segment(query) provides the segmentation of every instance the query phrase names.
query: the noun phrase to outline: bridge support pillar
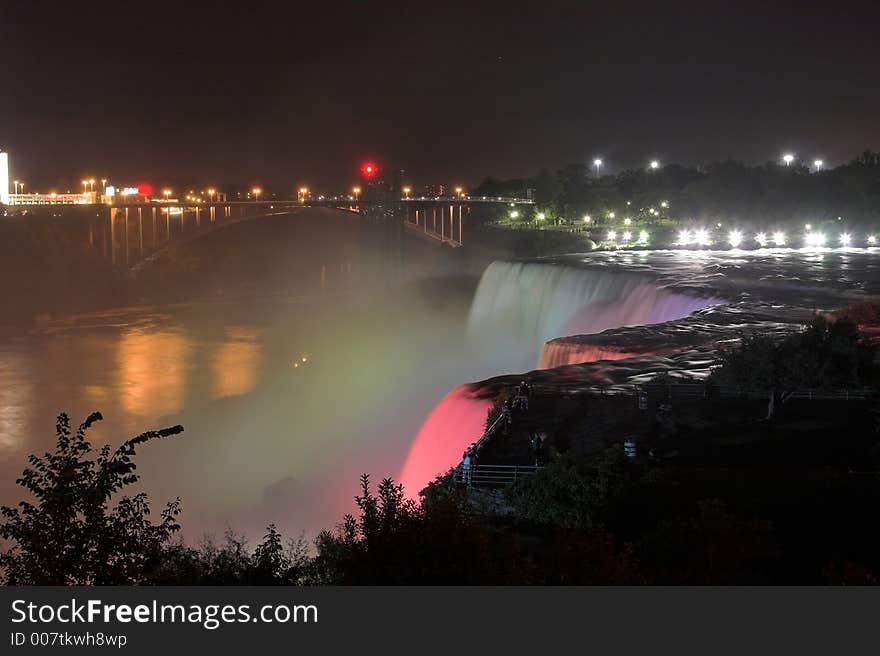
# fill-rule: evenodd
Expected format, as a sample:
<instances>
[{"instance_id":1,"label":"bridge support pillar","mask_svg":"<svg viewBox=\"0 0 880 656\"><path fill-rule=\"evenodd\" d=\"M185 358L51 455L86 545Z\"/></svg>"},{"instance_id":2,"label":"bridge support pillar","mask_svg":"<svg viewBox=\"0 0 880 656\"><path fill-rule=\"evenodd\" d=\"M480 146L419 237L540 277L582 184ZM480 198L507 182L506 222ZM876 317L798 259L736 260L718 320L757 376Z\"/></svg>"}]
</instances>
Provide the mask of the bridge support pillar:
<instances>
[{"instance_id":1,"label":"bridge support pillar","mask_svg":"<svg viewBox=\"0 0 880 656\"><path fill-rule=\"evenodd\" d=\"M124 245L125 249L124 260L125 265L128 266L129 262L129 208L126 207L124 211Z\"/></svg>"},{"instance_id":2,"label":"bridge support pillar","mask_svg":"<svg viewBox=\"0 0 880 656\"><path fill-rule=\"evenodd\" d=\"M143 239L143 235L142 208L138 207L139 238L138 242L139 250L139 258L143 257L144 246Z\"/></svg>"}]
</instances>

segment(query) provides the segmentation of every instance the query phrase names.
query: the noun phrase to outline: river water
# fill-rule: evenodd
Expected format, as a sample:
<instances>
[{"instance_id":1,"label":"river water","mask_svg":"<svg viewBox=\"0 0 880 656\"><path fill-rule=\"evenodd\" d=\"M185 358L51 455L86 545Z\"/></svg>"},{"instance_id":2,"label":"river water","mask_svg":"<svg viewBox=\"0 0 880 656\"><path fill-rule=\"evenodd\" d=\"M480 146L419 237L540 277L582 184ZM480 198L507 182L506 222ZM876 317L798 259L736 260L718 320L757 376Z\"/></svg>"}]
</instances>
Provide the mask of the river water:
<instances>
[{"instance_id":1,"label":"river water","mask_svg":"<svg viewBox=\"0 0 880 656\"><path fill-rule=\"evenodd\" d=\"M464 260L450 249L409 239L402 255L403 269L389 275L387 244L375 241L358 217L327 210L306 210L225 227L169 253L143 272L127 307L50 319L28 329L6 329L0 336L0 503L11 504L23 497L15 483L28 455L52 448L56 413L68 411L74 424L96 409L106 417L90 434L93 444L115 444L144 430L180 423L186 428L181 436L144 446L137 458L142 484L156 506L178 496L182 498L184 535L189 540L230 527L256 538L270 521L293 535L334 526L352 506L361 472L404 479L410 493L455 462L463 446L478 437L488 403L461 400L461 383L535 368L544 341L565 334L595 332L628 324L673 321L715 303L765 296L765 301L790 303L823 290L820 307L836 306L835 295L856 299L871 295L879 277L873 253L607 254L491 266L477 289L477 277L466 277Z\"/></svg>"},{"instance_id":2,"label":"river water","mask_svg":"<svg viewBox=\"0 0 880 656\"><path fill-rule=\"evenodd\" d=\"M23 497L14 480L21 473L29 453L41 453L54 445L54 417L64 410L76 425L91 411L100 410L106 418L89 434L94 444L117 443L144 430L180 423L186 428L182 436L144 446L136 459L142 485L156 506L180 495L186 539L231 528L257 537L270 521L292 535L334 526L351 507L361 473L398 477L414 435L438 400L461 381L492 375L506 358L514 369L527 367L533 357L497 356L466 346L466 323L476 278L461 277L457 260L435 244L408 243L400 275L388 275L386 245L370 236L358 217L325 210L315 210L225 227L189 245L145 275L128 307L49 320L26 330L8 328L0 338L0 503L11 504ZM425 463L424 480L453 464Z\"/></svg>"}]
</instances>

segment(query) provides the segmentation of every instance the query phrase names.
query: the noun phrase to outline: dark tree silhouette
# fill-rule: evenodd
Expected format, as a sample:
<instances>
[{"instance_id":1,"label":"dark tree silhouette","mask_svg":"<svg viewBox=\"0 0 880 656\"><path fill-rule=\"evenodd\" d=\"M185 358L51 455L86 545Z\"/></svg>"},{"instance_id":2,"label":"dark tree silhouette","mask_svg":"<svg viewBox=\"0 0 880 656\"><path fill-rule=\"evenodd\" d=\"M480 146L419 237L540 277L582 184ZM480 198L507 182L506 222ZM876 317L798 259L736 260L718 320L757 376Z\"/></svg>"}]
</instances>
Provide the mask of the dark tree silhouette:
<instances>
[{"instance_id":1,"label":"dark tree silhouette","mask_svg":"<svg viewBox=\"0 0 880 656\"><path fill-rule=\"evenodd\" d=\"M143 433L126 441L114 451L107 445L96 451L86 439L86 432L103 417L98 412L91 414L72 434L68 415L58 415L56 426L57 441L54 453L29 457L30 465L16 481L35 498L35 502L21 501L16 508L3 506L0 536L12 543L0 558L6 584L16 585L94 585L139 583L161 557L164 545L179 528L176 518L180 512L180 499L166 504L156 525L149 520L150 504L145 493L121 497L113 504L113 498L124 488L139 481L133 460L137 447L150 441L176 435L184 431L180 425Z\"/></svg>"}]
</instances>

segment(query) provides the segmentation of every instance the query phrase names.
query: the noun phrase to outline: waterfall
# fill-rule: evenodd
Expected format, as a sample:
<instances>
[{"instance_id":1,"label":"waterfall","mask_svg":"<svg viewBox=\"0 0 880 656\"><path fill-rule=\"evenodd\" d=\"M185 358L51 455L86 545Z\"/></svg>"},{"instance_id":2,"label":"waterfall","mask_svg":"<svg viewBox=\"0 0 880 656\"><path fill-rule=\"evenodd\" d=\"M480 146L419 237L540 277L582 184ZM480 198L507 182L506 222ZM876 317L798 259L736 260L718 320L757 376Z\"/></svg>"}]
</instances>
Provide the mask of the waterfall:
<instances>
[{"instance_id":1,"label":"waterfall","mask_svg":"<svg viewBox=\"0 0 880 656\"><path fill-rule=\"evenodd\" d=\"M398 478L409 496L416 499L419 491L437 475L456 465L461 459L463 452L483 435L488 411L492 405L492 400L477 397L471 389L472 385L461 385L450 392L433 410L423 424L410 449Z\"/></svg>"},{"instance_id":2,"label":"waterfall","mask_svg":"<svg viewBox=\"0 0 880 656\"><path fill-rule=\"evenodd\" d=\"M491 264L484 273L474 298L469 319L468 332L470 338L488 343L495 342L509 348L528 349L533 360L545 342L557 337L580 334L591 334L626 325L637 325L663 322L684 317L695 311L716 303L721 299L689 294L666 287L656 279L646 275L575 267L545 262L508 262L498 261ZM576 350L571 349L564 355L551 355L541 359L545 365L579 362Z\"/></svg>"}]
</instances>

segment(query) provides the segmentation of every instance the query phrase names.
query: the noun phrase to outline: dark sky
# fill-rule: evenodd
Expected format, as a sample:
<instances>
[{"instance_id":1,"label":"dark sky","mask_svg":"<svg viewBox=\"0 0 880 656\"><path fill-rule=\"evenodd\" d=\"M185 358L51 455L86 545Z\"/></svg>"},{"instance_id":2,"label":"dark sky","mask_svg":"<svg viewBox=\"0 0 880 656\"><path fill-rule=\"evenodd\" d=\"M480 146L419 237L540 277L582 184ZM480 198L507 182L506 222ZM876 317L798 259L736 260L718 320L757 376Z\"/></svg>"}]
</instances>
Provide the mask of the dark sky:
<instances>
[{"instance_id":1,"label":"dark sky","mask_svg":"<svg viewBox=\"0 0 880 656\"><path fill-rule=\"evenodd\" d=\"M0 147L10 151L14 177L28 180L30 187L77 187L84 174L125 181L189 181L193 184L260 184L282 193L302 184L329 191L350 186L359 162L369 155L385 166L405 167L413 185L435 182L474 184L486 175L513 176L602 155L610 172L643 164L652 156L665 162L700 163L729 157L762 163L787 150L835 164L867 148L880 149L880 11L867 3L825 2L649 3L617 2L466 4L361 2L199 3L3 0L0 4L0 50L4 83L0 88Z\"/></svg>"}]
</instances>

